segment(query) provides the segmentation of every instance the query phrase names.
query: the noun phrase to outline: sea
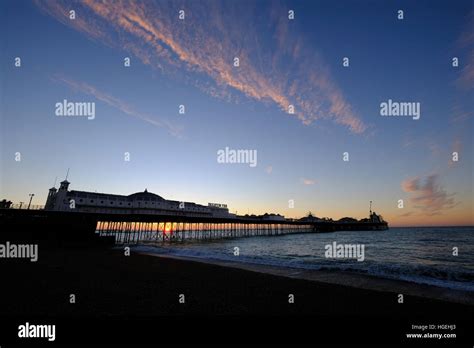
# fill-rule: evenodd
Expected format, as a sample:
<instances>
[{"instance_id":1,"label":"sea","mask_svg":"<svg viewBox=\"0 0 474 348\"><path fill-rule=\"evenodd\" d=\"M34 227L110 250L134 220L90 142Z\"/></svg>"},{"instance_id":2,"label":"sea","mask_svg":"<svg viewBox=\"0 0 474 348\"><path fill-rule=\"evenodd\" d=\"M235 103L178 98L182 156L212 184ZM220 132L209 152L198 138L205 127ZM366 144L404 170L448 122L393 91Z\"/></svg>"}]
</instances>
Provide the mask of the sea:
<instances>
[{"instance_id":1,"label":"sea","mask_svg":"<svg viewBox=\"0 0 474 348\"><path fill-rule=\"evenodd\" d=\"M381 278L395 279L453 289L474 292L474 227L424 227L394 228L384 231L345 231L329 233L315 233L291 234L280 236L266 236L204 241L169 242L144 242L133 248L137 251L152 254L196 259L204 261L222 261L271 266L293 269L320 270L330 270L369 275ZM327 245L333 245L334 241L338 244L355 244L364 245L364 260L326 257Z\"/></svg>"}]
</instances>

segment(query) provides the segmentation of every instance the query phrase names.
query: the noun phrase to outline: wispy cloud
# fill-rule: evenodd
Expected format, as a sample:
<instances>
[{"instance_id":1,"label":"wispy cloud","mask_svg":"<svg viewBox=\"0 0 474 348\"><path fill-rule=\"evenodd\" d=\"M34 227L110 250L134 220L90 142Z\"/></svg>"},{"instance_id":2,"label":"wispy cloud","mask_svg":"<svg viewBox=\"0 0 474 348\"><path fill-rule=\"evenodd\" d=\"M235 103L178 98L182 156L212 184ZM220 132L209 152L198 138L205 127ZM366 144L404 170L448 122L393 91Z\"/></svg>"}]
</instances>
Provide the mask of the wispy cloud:
<instances>
[{"instance_id":1,"label":"wispy cloud","mask_svg":"<svg viewBox=\"0 0 474 348\"><path fill-rule=\"evenodd\" d=\"M403 218L417 215L413 212L405 212L407 213L400 214L397 216Z\"/></svg>"},{"instance_id":2,"label":"wispy cloud","mask_svg":"<svg viewBox=\"0 0 474 348\"><path fill-rule=\"evenodd\" d=\"M452 152L449 157L449 159L448 166L451 168L455 166L458 162L459 161L459 157L462 156L462 148L463 148L461 139L459 138L455 138L452 144ZM453 161L453 157L454 152L456 152L458 157L458 161Z\"/></svg>"},{"instance_id":3,"label":"wispy cloud","mask_svg":"<svg viewBox=\"0 0 474 348\"><path fill-rule=\"evenodd\" d=\"M460 153L462 149L462 143L460 139L458 138L456 138L453 142L452 148L453 152L455 152Z\"/></svg>"},{"instance_id":4,"label":"wispy cloud","mask_svg":"<svg viewBox=\"0 0 474 348\"><path fill-rule=\"evenodd\" d=\"M424 177L419 176L407 179L400 184L403 190L411 195L410 201L413 203L415 209L418 210L426 215L436 215L440 214L444 211L452 208L458 204L454 198L455 194L448 194L438 182L438 175L435 174Z\"/></svg>"},{"instance_id":5,"label":"wispy cloud","mask_svg":"<svg viewBox=\"0 0 474 348\"><path fill-rule=\"evenodd\" d=\"M457 55L459 59L459 72L455 81L455 86L460 90L456 94L451 109L450 123L458 127L465 127L465 122L473 118L474 114L472 106L472 103L466 103L465 94L470 94L474 86L474 10L467 14L467 22L464 29L455 44L456 51L458 51Z\"/></svg>"},{"instance_id":6,"label":"wispy cloud","mask_svg":"<svg viewBox=\"0 0 474 348\"><path fill-rule=\"evenodd\" d=\"M412 139L406 138L402 140L402 145L404 148L408 148L413 146L415 143L416 142Z\"/></svg>"},{"instance_id":7,"label":"wispy cloud","mask_svg":"<svg viewBox=\"0 0 474 348\"><path fill-rule=\"evenodd\" d=\"M294 105L294 115L306 125L322 119L331 120L350 129L353 133L363 133L367 127L355 112L331 77L329 70L317 53L311 50L298 33L294 31L296 24L290 24L285 8L275 5L265 21L259 20L261 16L257 10L234 2L196 1L185 1L178 7L174 1L160 1L156 3L149 1L96 1L86 0L81 2L36 0L37 4L43 11L94 40L129 52L148 65L194 85L212 96L238 102L243 96L277 107L286 112ZM186 17L183 21L178 19L178 11L181 7L186 10ZM76 9L76 20L70 20L67 16L70 9ZM238 68L233 66L234 56L241 60Z\"/></svg>"},{"instance_id":8,"label":"wispy cloud","mask_svg":"<svg viewBox=\"0 0 474 348\"><path fill-rule=\"evenodd\" d=\"M469 53L466 64L462 70L461 76L459 78L459 82L465 89L469 89L469 90L474 88L474 49L472 49Z\"/></svg>"},{"instance_id":9,"label":"wispy cloud","mask_svg":"<svg viewBox=\"0 0 474 348\"><path fill-rule=\"evenodd\" d=\"M460 64L463 68L457 81L458 85L467 90L470 90L474 88L474 22L474 10L468 14L468 18L466 28L458 40L458 46L462 49L466 50L466 57L465 61L461 61Z\"/></svg>"},{"instance_id":10,"label":"wispy cloud","mask_svg":"<svg viewBox=\"0 0 474 348\"><path fill-rule=\"evenodd\" d=\"M166 121L160 120L155 116L140 112L136 110L130 105L123 101L109 94L108 94L85 82L73 80L67 77L60 75L56 75L52 77L53 81L59 82L71 88L76 91L89 95L105 103L110 106L115 108L128 115L149 123L155 126L167 129L169 133L175 136L180 137L181 130L173 125Z\"/></svg>"},{"instance_id":11,"label":"wispy cloud","mask_svg":"<svg viewBox=\"0 0 474 348\"><path fill-rule=\"evenodd\" d=\"M427 146L430 151L432 156L437 157L441 156L442 152L440 147L437 143L433 141L429 141L427 144Z\"/></svg>"},{"instance_id":12,"label":"wispy cloud","mask_svg":"<svg viewBox=\"0 0 474 348\"><path fill-rule=\"evenodd\" d=\"M316 181L312 179L305 178L301 178L301 183L305 185L312 185L316 184Z\"/></svg>"},{"instance_id":13,"label":"wispy cloud","mask_svg":"<svg viewBox=\"0 0 474 348\"><path fill-rule=\"evenodd\" d=\"M473 117L474 113L471 108L467 107L462 103L458 100L457 99L453 105L450 122L454 124L461 123L461 124Z\"/></svg>"}]
</instances>

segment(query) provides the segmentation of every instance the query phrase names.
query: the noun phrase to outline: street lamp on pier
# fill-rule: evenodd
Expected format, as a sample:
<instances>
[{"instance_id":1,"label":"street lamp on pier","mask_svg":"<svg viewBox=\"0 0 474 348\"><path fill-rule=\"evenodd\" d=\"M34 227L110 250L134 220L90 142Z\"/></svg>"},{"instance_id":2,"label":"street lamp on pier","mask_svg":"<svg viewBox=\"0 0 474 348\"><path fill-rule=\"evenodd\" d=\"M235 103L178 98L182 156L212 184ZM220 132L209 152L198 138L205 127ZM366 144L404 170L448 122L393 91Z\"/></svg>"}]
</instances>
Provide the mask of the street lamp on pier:
<instances>
[{"instance_id":1,"label":"street lamp on pier","mask_svg":"<svg viewBox=\"0 0 474 348\"><path fill-rule=\"evenodd\" d=\"M32 200L34 196L34 193L30 193L32 194L29 194L30 198L28 206L27 210L28 209L29 211L31 204Z\"/></svg>"}]
</instances>

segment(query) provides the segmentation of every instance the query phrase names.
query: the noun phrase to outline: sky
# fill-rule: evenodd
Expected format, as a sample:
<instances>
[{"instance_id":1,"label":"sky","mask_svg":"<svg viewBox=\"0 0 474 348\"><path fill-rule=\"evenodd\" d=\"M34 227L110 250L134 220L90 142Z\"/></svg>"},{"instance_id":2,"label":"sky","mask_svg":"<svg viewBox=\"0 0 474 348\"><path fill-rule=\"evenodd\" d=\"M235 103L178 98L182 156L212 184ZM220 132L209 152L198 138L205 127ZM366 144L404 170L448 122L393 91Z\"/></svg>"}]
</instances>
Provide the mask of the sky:
<instances>
[{"instance_id":1,"label":"sky","mask_svg":"<svg viewBox=\"0 0 474 348\"><path fill-rule=\"evenodd\" d=\"M472 1L271 1L267 0L157 1L4 1L0 4L0 30L1 197L17 202L28 202L30 192L35 194L33 204L45 204L48 189L63 180L69 167L70 189L128 195L146 189L168 199L201 203L224 203L239 214L272 212L298 218L310 212L319 217L368 217L369 204L393 226L474 225L473 195L474 13ZM381 103L389 101L420 104L420 116L381 116ZM56 105L64 101L95 104L95 117L58 116ZM218 152L223 149L256 151L256 166L245 163L219 163ZM344 58L349 58L349 66L343 66ZM128 56L131 66L123 64Z\"/></svg>"}]
</instances>

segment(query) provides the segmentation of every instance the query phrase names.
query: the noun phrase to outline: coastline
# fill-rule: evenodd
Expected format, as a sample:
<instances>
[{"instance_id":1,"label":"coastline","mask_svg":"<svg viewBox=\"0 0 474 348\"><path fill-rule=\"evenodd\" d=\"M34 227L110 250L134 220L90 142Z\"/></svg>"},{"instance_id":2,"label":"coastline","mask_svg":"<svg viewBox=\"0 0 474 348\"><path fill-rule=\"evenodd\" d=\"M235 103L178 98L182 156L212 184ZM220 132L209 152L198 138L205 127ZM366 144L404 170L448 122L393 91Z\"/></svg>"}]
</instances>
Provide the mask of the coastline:
<instances>
[{"instance_id":1,"label":"coastline","mask_svg":"<svg viewBox=\"0 0 474 348\"><path fill-rule=\"evenodd\" d=\"M155 257L194 262L242 270L246 271L271 275L293 279L297 279L339 286L343 286L371 291L375 291L421 297L430 299L474 306L474 293L472 292L446 288L430 285L401 280L391 279L362 274L340 271L318 270L299 269L268 265L235 262L222 260L210 259L204 259L189 257L170 255L163 255L144 252L140 252L140 254Z\"/></svg>"}]
</instances>

